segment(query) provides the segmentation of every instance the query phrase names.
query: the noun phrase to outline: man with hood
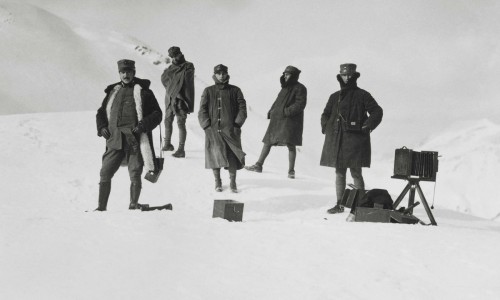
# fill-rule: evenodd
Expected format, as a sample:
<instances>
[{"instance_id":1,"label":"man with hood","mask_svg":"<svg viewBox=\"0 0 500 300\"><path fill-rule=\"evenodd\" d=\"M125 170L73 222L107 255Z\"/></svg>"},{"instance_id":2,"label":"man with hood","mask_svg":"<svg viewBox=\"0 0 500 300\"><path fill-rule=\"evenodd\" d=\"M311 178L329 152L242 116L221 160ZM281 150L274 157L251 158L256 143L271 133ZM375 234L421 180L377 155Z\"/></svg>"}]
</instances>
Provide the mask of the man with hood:
<instances>
[{"instance_id":1,"label":"man with hood","mask_svg":"<svg viewBox=\"0 0 500 300\"><path fill-rule=\"evenodd\" d=\"M245 164L245 154L242 149L241 138L241 129L247 117L246 102L239 87L229 84L228 68L224 65L220 64L214 67L214 73L213 78L215 84L206 88L202 93L200 106L198 117L200 125L205 130L205 168L212 169L215 179L215 189L218 193L222 191L222 183L220 175L220 168L228 169L230 177L230 188L232 192L237 193L236 174L237 170L242 169Z\"/></svg>"},{"instance_id":2,"label":"man with hood","mask_svg":"<svg viewBox=\"0 0 500 300\"><path fill-rule=\"evenodd\" d=\"M282 88L268 113L269 125L262 141L264 144L258 161L253 165L245 168L250 171L261 173L263 169L263 165L266 158L270 152L272 146L287 146L289 151L289 161L288 178L295 178L296 146L302 146L302 140L304 116L304 111L307 101L307 90L305 86L298 81L301 70L293 66L287 66L280 78L280 82Z\"/></svg>"},{"instance_id":3,"label":"man with hood","mask_svg":"<svg viewBox=\"0 0 500 300\"><path fill-rule=\"evenodd\" d=\"M343 212L344 208L339 204L346 187L346 172L349 167L356 188L361 189L365 188L362 172L362 167L370 167L371 161L371 150L370 133L382 122L383 111L370 93L357 86L357 79L361 76L356 70L357 65L350 63L340 65L340 74L336 75L342 89L331 95L321 116L322 133L326 135L319 165L335 168L336 178L336 188L337 204L326 212L333 214Z\"/></svg>"},{"instance_id":4,"label":"man with hood","mask_svg":"<svg viewBox=\"0 0 500 300\"><path fill-rule=\"evenodd\" d=\"M96 115L97 135L106 138L106 150L102 158L102 167L100 171L100 185L97 211L106 211L111 188L111 180L114 175L121 165L127 165L131 182L130 189L130 202L129 209L136 209L140 208L138 201L142 187L141 177L144 165L147 170L155 170L154 160L155 156L152 137L152 130L162 122L162 112L153 93L149 88L151 81L135 77L135 61L125 59L118 61L118 68L121 81L110 85L105 90L106 95Z\"/></svg>"},{"instance_id":5,"label":"man with hood","mask_svg":"<svg viewBox=\"0 0 500 300\"><path fill-rule=\"evenodd\" d=\"M181 158L185 157L185 150L184 150L187 132L186 125L187 114L194 112L194 65L190 62L186 61L179 47L173 46L168 51L169 56L172 60L172 64L164 70L161 80L166 90L165 101L165 132L164 145L161 151L173 151L174 147L171 143L171 138L172 134L174 117L177 117L177 122L179 130L179 146L177 150L173 155L174 157Z\"/></svg>"}]
</instances>

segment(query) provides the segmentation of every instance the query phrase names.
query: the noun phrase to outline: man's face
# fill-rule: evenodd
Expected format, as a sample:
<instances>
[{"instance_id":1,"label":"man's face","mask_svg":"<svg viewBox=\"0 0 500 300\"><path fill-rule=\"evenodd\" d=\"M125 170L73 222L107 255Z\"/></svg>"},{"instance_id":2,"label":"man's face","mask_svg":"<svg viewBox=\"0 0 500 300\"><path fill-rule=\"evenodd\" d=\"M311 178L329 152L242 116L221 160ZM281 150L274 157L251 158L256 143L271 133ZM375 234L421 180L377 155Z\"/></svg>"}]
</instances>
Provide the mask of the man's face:
<instances>
[{"instance_id":1,"label":"man's face","mask_svg":"<svg viewBox=\"0 0 500 300\"><path fill-rule=\"evenodd\" d=\"M215 75L218 81L223 82L227 81L228 73L223 71L218 71L220 72L215 73Z\"/></svg>"},{"instance_id":2,"label":"man's face","mask_svg":"<svg viewBox=\"0 0 500 300\"><path fill-rule=\"evenodd\" d=\"M178 64L181 60L182 54L178 53L180 54L174 55L176 56L171 57L172 61L174 64Z\"/></svg>"},{"instance_id":3,"label":"man's face","mask_svg":"<svg viewBox=\"0 0 500 300\"><path fill-rule=\"evenodd\" d=\"M287 73L283 73L284 78L285 82L288 82L292 75L290 73L286 72Z\"/></svg>"},{"instance_id":4,"label":"man's face","mask_svg":"<svg viewBox=\"0 0 500 300\"><path fill-rule=\"evenodd\" d=\"M133 79L135 75L135 71L131 70L121 70L123 71L119 71L119 73L121 81L125 83L126 84L130 83Z\"/></svg>"},{"instance_id":5,"label":"man's face","mask_svg":"<svg viewBox=\"0 0 500 300\"><path fill-rule=\"evenodd\" d=\"M352 75L344 74L345 75L340 75L344 83L347 84L348 80L352 77Z\"/></svg>"}]
</instances>

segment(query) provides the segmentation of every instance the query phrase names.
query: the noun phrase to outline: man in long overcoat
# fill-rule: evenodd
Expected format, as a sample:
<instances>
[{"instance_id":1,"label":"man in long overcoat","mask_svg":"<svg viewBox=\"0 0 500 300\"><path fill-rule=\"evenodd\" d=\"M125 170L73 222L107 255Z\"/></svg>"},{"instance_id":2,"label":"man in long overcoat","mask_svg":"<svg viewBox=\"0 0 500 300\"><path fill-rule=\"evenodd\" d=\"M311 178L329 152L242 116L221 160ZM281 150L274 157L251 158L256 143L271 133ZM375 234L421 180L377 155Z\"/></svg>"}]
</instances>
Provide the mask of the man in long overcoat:
<instances>
[{"instance_id":1,"label":"man in long overcoat","mask_svg":"<svg viewBox=\"0 0 500 300\"><path fill-rule=\"evenodd\" d=\"M230 188L232 192L237 192L236 177L236 171L244 167L245 161L245 154L242 149L241 138L241 129L247 117L246 102L240 89L236 86L229 84L228 68L221 64L214 67L214 73L213 78L215 84L206 88L202 95L198 117L200 125L205 130L205 168L212 169L215 179L215 191L222 192L222 183L220 175L220 169L224 168L228 169L230 177Z\"/></svg>"},{"instance_id":2,"label":"man in long overcoat","mask_svg":"<svg viewBox=\"0 0 500 300\"><path fill-rule=\"evenodd\" d=\"M171 143L171 138L173 127L173 123L174 117L177 117L177 123L179 131L179 145L177 150L172 156L180 158L186 157L184 148L187 134L186 125L187 114L194 112L194 65L190 62L186 61L179 47L173 46L168 50L169 56L172 60L172 64L162 73L161 80L166 90L165 101L165 132L164 145L161 151L173 151L174 147Z\"/></svg>"},{"instance_id":3,"label":"man in long overcoat","mask_svg":"<svg viewBox=\"0 0 500 300\"><path fill-rule=\"evenodd\" d=\"M106 150L102 158L102 167L100 171L100 182L98 204L98 211L106 211L111 188L111 179L122 164L128 165L128 169L131 182L130 189L130 202L129 209L135 209L140 208L138 201L142 187L141 177L144 165L150 171L156 170L154 161L155 155L152 137L152 130L162 122L162 112L153 93L149 88L151 81L135 77L135 61L125 59L118 62L120 82L109 85L105 90L106 95L96 115L97 135L106 138Z\"/></svg>"},{"instance_id":4,"label":"man in long overcoat","mask_svg":"<svg viewBox=\"0 0 500 300\"><path fill-rule=\"evenodd\" d=\"M293 66L287 66L280 79L282 89L280 91L268 114L268 118L270 122L262 142L264 143L259 159L254 165L245 168L250 171L261 173L262 171L264 162L270 152L272 146L287 146L289 151L289 161L288 178L295 178L296 146L302 146L302 140L304 116L304 111L307 101L307 90L305 86L298 81L300 70Z\"/></svg>"},{"instance_id":5,"label":"man in long overcoat","mask_svg":"<svg viewBox=\"0 0 500 300\"><path fill-rule=\"evenodd\" d=\"M362 174L362 167L370 167L371 161L371 150L370 133L382 122L383 111L371 94L357 86L357 79L361 76L356 70L356 65L348 63L340 65L340 72L337 76L341 89L330 96L321 118L322 133L326 134L320 162L320 166L334 167L336 174L336 188L337 204L327 212L331 213L338 213L343 212L343 207L339 204L346 186L346 172L349 167L356 188L363 190L365 186Z\"/></svg>"}]
</instances>

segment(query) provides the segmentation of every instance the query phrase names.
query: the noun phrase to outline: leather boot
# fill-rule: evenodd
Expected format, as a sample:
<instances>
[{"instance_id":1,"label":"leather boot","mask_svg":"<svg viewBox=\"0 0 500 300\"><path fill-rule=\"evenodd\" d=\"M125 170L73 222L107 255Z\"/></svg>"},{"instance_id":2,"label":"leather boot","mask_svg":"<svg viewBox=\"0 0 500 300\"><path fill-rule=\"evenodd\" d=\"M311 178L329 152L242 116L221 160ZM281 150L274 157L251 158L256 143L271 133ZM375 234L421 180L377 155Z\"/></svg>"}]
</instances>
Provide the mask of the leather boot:
<instances>
[{"instance_id":1,"label":"leather boot","mask_svg":"<svg viewBox=\"0 0 500 300\"><path fill-rule=\"evenodd\" d=\"M132 182L130 186L130 202L129 209L133 210L134 209L140 209L141 206L138 202L142 187L143 186L139 183Z\"/></svg>"},{"instance_id":2,"label":"leather boot","mask_svg":"<svg viewBox=\"0 0 500 300\"><path fill-rule=\"evenodd\" d=\"M230 174L230 186L231 192L236 193L238 193L238 191L236 183L236 174Z\"/></svg>"},{"instance_id":3,"label":"leather boot","mask_svg":"<svg viewBox=\"0 0 500 300\"><path fill-rule=\"evenodd\" d=\"M111 182L103 182L99 183L99 191L98 204L98 208L94 209L97 211L106 211L111 188Z\"/></svg>"},{"instance_id":4,"label":"leather boot","mask_svg":"<svg viewBox=\"0 0 500 300\"><path fill-rule=\"evenodd\" d=\"M221 192L223 191L222 186L222 182L220 176L220 168L217 168L213 169L213 172L215 180L215 191L217 192Z\"/></svg>"}]
</instances>

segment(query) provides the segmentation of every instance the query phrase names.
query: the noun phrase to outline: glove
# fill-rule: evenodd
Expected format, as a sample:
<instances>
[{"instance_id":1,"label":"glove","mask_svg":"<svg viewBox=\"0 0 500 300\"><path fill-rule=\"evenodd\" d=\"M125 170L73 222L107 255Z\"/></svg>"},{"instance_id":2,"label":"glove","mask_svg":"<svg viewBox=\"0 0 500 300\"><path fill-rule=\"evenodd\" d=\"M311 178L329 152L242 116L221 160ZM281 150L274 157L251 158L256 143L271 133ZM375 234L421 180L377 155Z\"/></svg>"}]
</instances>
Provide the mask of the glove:
<instances>
[{"instance_id":1,"label":"glove","mask_svg":"<svg viewBox=\"0 0 500 300\"><path fill-rule=\"evenodd\" d=\"M362 130L363 133L368 134L372 131L371 130L368 126L363 126L361 130Z\"/></svg>"},{"instance_id":2,"label":"glove","mask_svg":"<svg viewBox=\"0 0 500 300\"><path fill-rule=\"evenodd\" d=\"M111 134L108 128L106 127L105 127L101 129L101 134L105 139L109 139L111 135Z\"/></svg>"},{"instance_id":3,"label":"glove","mask_svg":"<svg viewBox=\"0 0 500 300\"><path fill-rule=\"evenodd\" d=\"M132 133L137 134L135 135L139 135L144 132L144 131L143 127L141 123L140 122L137 126L132 129Z\"/></svg>"}]
</instances>

